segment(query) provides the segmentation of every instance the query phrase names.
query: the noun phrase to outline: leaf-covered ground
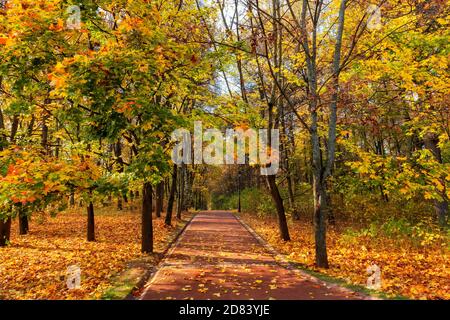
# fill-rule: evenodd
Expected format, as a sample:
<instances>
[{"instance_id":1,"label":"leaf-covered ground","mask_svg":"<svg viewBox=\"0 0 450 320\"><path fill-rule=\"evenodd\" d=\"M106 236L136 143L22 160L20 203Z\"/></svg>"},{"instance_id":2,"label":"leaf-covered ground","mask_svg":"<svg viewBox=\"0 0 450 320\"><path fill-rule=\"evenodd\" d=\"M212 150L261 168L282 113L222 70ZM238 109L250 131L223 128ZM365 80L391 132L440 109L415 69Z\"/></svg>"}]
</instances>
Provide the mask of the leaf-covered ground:
<instances>
[{"instance_id":1,"label":"leaf-covered ground","mask_svg":"<svg viewBox=\"0 0 450 320\"><path fill-rule=\"evenodd\" d=\"M329 286L319 282L315 278L296 272L278 263L275 258L233 215L230 211L206 211L197 214L179 239L176 245L166 257L163 265L145 287L141 297L145 300L170 300L174 299L183 300L204 300L208 299L217 300L247 300L251 299L260 300L292 300L365 299L365 296L349 290L344 290L338 286Z\"/></svg>"},{"instance_id":2,"label":"leaf-covered ground","mask_svg":"<svg viewBox=\"0 0 450 320\"><path fill-rule=\"evenodd\" d=\"M0 248L0 298L5 299L99 299L110 285L113 276L124 269L128 261L141 257L140 248L140 211L119 211L109 208L101 208L96 211L96 242L89 242L85 241L86 233L86 220L85 209L81 209L61 213L56 218L35 216L30 223L30 233L25 236L18 236L18 222L14 222L11 237L11 245L5 248ZM154 230L155 252L153 258L156 264L160 255L168 245L170 240L184 222L178 222L177 228L164 226L164 221L160 218L154 220ZM81 289L67 290L66 279L67 266L78 265L81 269Z\"/></svg>"},{"instance_id":3,"label":"leaf-covered ground","mask_svg":"<svg viewBox=\"0 0 450 320\"><path fill-rule=\"evenodd\" d=\"M308 268L346 281L353 284L366 285L368 276L366 270L370 265L375 264L380 267L382 274L382 291L394 296L399 295L419 299L450 299L450 269L448 251L448 243L439 243L427 246L418 246L406 240L401 241L387 238L379 238L375 240L369 237L360 236L350 239L343 236L343 230L348 226L340 225L328 229L327 243L330 269L318 269L314 267L314 249L313 226L308 222L301 221L290 224L291 242L280 242L276 219L267 217L262 218L249 214L242 214L243 220L247 223L259 234L281 253L286 255L292 261L303 265Z\"/></svg>"}]
</instances>

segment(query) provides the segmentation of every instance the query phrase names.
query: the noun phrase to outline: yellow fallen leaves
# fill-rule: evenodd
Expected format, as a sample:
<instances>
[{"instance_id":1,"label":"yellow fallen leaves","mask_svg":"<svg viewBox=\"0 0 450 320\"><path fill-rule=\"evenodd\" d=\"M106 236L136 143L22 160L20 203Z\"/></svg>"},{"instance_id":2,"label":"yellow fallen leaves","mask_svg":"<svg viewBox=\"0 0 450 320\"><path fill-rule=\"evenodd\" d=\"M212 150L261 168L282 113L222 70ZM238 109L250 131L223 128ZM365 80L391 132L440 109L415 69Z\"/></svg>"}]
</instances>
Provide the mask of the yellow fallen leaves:
<instances>
[{"instance_id":1,"label":"yellow fallen leaves","mask_svg":"<svg viewBox=\"0 0 450 320\"><path fill-rule=\"evenodd\" d=\"M347 282L365 286L367 282L366 268L374 263L381 268L382 291L392 295L401 295L417 299L450 299L450 268L448 256L448 247L437 244L420 247L406 241L399 242L388 238L379 238L375 241L368 237L358 237L357 241L346 241L342 235L345 226L341 222L338 229L331 227L328 231L327 244L330 268L316 270L329 275L346 280ZM258 233L275 248L293 261L314 269L314 238L312 226L308 221L301 221L290 223L291 242L284 242L279 240L277 221L273 218L259 218L254 215L243 214L242 218L247 223Z\"/></svg>"},{"instance_id":2,"label":"yellow fallen leaves","mask_svg":"<svg viewBox=\"0 0 450 320\"><path fill-rule=\"evenodd\" d=\"M85 238L86 230L86 218L84 207L75 211L61 213L55 218L35 216L30 223L30 233L25 236L18 236L17 220L13 225L11 237L11 245L0 249L0 299L98 299L109 286L112 276L125 268L127 261L140 257L140 213L136 211L126 211L118 212L110 208L104 208L96 210L96 234L97 242L86 242ZM155 251L161 253L168 244L170 234L175 232L175 228L166 228L162 219L154 219ZM67 268L71 265L78 265L81 269L81 289L68 290L66 283L66 276Z\"/></svg>"}]
</instances>

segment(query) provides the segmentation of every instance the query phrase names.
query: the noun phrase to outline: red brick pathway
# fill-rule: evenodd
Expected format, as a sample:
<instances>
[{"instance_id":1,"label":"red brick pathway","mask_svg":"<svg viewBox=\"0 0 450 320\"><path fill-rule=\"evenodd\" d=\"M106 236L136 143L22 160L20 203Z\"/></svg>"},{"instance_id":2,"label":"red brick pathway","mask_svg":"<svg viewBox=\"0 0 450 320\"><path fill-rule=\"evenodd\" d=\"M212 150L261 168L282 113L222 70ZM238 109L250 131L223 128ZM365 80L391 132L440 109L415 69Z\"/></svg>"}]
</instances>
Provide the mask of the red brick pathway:
<instances>
[{"instance_id":1,"label":"red brick pathway","mask_svg":"<svg viewBox=\"0 0 450 320\"><path fill-rule=\"evenodd\" d=\"M334 285L328 285L310 276L298 271L291 270L278 264L271 254L230 212L216 211L210 211L197 214L164 259L159 269L146 285L141 298L145 300L164 299L237 299L241 300L256 299L363 299L364 297L358 294Z\"/></svg>"}]
</instances>

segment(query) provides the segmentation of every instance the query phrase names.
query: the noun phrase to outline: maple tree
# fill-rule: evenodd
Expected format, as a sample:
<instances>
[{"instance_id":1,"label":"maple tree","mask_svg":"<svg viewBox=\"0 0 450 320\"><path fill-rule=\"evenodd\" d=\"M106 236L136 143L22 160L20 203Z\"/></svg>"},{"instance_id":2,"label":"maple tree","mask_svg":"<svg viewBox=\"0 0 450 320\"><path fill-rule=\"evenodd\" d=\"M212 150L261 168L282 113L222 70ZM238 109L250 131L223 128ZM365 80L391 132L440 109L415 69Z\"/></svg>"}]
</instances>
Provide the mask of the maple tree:
<instances>
[{"instance_id":1,"label":"maple tree","mask_svg":"<svg viewBox=\"0 0 450 320\"><path fill-rule=\"evenodd\" d=\"M182 123L178 113L182 113L192 100L198 99L204 89L203 83L210 78L213 67L202 40L202 26L198 21L198 10L191 4L187 2L181 7L169 3L157 5L145 1L119 4L99 4L108 15L102 18L92 4L82 3L80 29L71 30L64 27L65 3L61 1L36 3L10 1L7 5L3 34L8 35L8 40L3 47L7 63L1 64L6 76L2 78L5 95L9 98L5 111L21 107L14 116L19 120L31 118L29 132L34 133L34 109L42 112L41 144L49 156L66 152L80 157L81 161L94 160L99 168L98 176L85 188L75 188L71 193L86 194L89 214L88 225L88 239L94 240L93 204L91 199L94 191L106 194L115 188L99 184L108 180L104 166L110 156L105 151L105 144L115 144L116 170L122 180L143 182L142 251L152 252L151 198L152 186L162 179L168 170L168 151L159 141L168 139L172 131ZM57 127L52 137L57 143L54 148L50 145L48 121L56 119ZM121 149L125 144L130 153L126 170ZM116 184L115 192L125 194L130 187ZM29 65L30 47L36 52L35 65ZM11 74L11 70L17 70L17 77Z\"/></svg>"}]
</instances>

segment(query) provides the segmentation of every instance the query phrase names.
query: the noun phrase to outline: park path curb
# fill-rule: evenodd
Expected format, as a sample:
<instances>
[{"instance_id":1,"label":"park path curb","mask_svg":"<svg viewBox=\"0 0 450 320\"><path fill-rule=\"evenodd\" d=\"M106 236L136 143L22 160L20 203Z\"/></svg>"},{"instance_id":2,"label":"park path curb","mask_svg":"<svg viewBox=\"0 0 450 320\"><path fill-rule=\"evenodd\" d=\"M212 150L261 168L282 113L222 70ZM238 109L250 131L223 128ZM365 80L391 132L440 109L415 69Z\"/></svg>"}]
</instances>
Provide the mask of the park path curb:
<instances>
[{"instance_id":1,"label":"park path curb","mask_svg":"<svg viewBox=\"0 0 450 320\"><path fill-rule=\"evenodd\" d=\"M173 240L170 246L169 245L163 253L163 257L157 265L148 273L147 277L141 281L139 287L144 289L140 294L139 298L134 297L135 300L143 300L143 298L149 289L154 280L159 273L167 264L167 259L175 249L180 242L183 237L184 232L189 225L190 225L195 216L201 211L197 211L191 216L189 220L178 233L176 237Z\"/></svg>"},{"instance_id":2,"label":"park path curb","mask_svg":"<svg viewBox=\"0 0 450 320\"><path fill-rule=\"evenodd\" d=\"M125 279L111 285L103 294L101 298L103 300L137 300L138 298L132 294L145 286L148 281L152 278L167 255L167 254L178 240L186 228L191 222L197 213L195 211L190 218L186 222L183 226L169 241L168 246L158 255L161 257L156 265L153 265L149 256L142 257L128 262L126 268L114 277L125 277ZM109 297L109 291L119 290L119 293ZM128 289L127 281L132 281L132 287ZM134 277L133 272L139 274ZM121 290L124 293L120 293Z\"/></svg>"}]
</instances>

